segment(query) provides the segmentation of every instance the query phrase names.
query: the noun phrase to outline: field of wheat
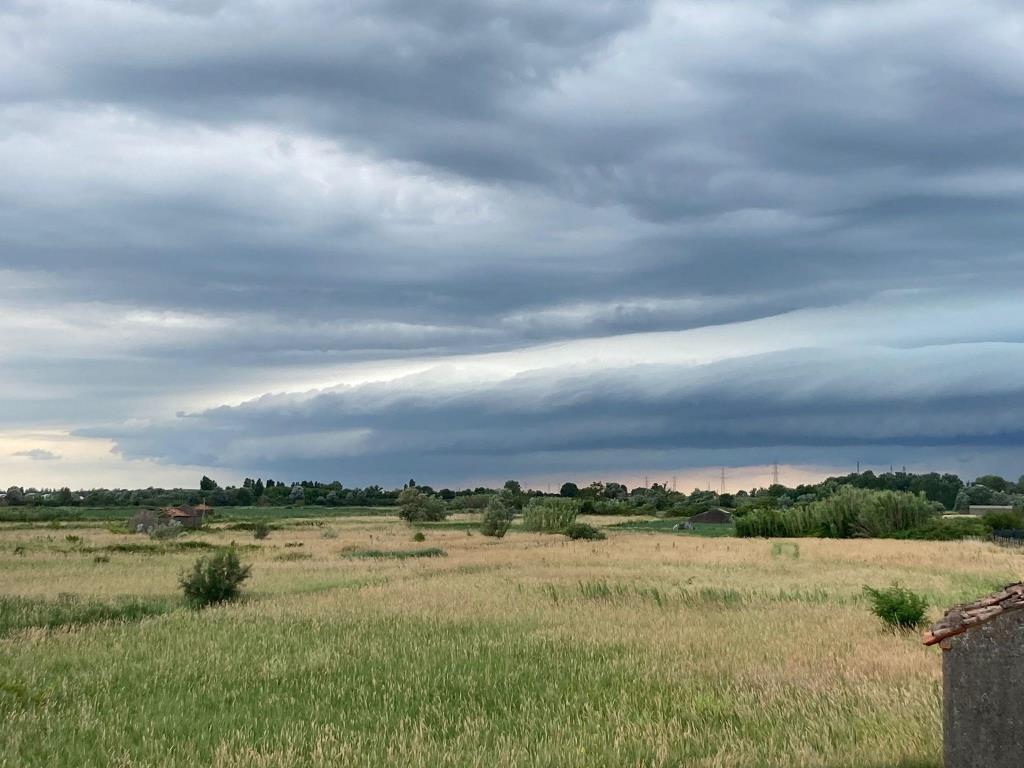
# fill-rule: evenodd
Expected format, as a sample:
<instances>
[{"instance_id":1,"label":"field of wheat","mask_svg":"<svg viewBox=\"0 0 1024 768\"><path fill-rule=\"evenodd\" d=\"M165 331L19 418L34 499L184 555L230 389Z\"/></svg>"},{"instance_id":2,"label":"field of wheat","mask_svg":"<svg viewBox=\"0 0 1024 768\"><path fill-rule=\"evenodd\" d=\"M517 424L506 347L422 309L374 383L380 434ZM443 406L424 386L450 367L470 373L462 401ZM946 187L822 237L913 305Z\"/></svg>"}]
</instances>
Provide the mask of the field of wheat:
<instances>
[{"instance_id":1,"label":"field of wheat","mask_svg":"<svg viewBox=\"0 0 1024 768\"><path fill-rule=\"evenodd\" d=\"M112 533L101 523L3 525L0 534L0 766L832 766L940 766L940 651L922 647L916 636L890 633L869 613L861 587L899 582L928 596L933 612L1022 576L1022 555L981 542L791 541L699 537L612 529L604 542L570 542L561 536L514 531L501 541L474 534L470 519L415 530L390 516L284 521L263 540L244 530L211 530L157 543L139 534ZM233 542L252 570L242 602L196 612L181 605L177 578L197 557Z\"/></svg>"}]
</instances>

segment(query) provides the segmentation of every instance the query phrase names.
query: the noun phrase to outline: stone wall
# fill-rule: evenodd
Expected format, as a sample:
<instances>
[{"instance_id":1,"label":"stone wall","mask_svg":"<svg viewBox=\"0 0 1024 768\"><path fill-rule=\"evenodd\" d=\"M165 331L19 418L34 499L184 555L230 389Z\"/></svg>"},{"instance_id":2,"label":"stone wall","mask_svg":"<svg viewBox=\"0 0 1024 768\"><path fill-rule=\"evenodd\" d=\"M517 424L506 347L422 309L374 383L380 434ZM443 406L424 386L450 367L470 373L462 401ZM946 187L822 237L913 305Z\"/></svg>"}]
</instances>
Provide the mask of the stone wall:
<instances>
[{"instance_id":1,"label":"stone wall","mask_svg":"<svg viewBox=\"0 0 1024 768\"><path fill-rule=\"evenodd\" d=\"M1024 610L1015 610L999 615L990 621L944 641L943 666L944 690L944 734L945 768L1022 768L1024 764Z\"/></svg>"}]
</instances>

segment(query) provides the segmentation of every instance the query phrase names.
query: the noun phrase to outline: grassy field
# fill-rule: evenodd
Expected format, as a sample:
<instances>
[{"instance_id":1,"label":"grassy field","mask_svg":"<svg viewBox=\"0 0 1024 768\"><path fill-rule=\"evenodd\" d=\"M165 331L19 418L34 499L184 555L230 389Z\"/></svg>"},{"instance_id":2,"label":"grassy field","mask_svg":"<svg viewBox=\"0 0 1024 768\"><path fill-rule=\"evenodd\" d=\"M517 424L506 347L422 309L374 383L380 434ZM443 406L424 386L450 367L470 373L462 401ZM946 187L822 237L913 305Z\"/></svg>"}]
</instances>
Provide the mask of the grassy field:
<instances>
[{"instance_id":1,"label":"grassy field","mask_svg":"<svg viewBox=\"0 0 1024 768\"><path fill-rule=\"evenodd\" d=\"M570 542L563 537L514 531L499 541L456 527L413 529L391 516L355 516L320 520L280 520L269 538L256 542L249 531L220 529L162 543L93 526L0 525L0 766L756 766L940 766L940 651L922 647L915 636L886 633L868 611L860 587L899 581L928 595L934 610L1022 576L1022 554L983 543L801 540L792 544L610 529L605 542ZM198 613L181 607L176 577L200 555L234 540L253 569L244 602ZM413 530L425 531L426 541L412 541Z\"/></svg>"},{"instance_id":2,"label":"grassy field","mask_svg":"<svg viewBox=\"0 0 1024 768\"><path fill-rule=\"evenodd\" d=\"M315 517L324 519L343 517L397 515L399 508L392 506L357 506L335 507L313 506L241 506L218 508L213 519L217 521L236 521L279 520ZM125 506L81 508L77 507L37 507L22 506L0 508L0 523L37 522L59 522L124 521L134 516L142 509L160 507L145 506L141 507Z\"/></svg>"}]
</instances>

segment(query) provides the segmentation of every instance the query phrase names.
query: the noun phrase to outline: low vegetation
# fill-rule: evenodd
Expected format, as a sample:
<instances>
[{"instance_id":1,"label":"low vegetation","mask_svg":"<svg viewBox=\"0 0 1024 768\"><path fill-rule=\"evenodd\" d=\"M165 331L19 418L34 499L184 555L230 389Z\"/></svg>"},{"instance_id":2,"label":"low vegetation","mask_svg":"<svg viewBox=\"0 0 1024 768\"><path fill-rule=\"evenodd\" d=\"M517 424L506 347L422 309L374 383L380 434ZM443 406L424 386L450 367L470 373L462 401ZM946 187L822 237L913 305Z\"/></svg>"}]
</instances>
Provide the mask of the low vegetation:
<instances>
[{"instance_id":1,"label":"low vegetation","mask_svg":"<svg viewBox=\"0 0 1024 768\"><path fill-rule=\"evenodd\" d=\"M928 607L927 599L913 592L897 583L893 583L889 588L880 589L864 586L863 591L872 604L872 612L890 628L908 630L920 628L925 622L925 617Z\"/></svg>"},{"instance_id":2,"label":"low vegetation","mask_svg":"<svg viewBox=\"0 0 1024 768\"><path fill-rule=\"evenodd\" d=\"M166 613L174 607L174 601L167 599L142 598L135 596L126 596L107 601L82 598L72 593L63 593L52 599L0 595L0 639L18 630L33 628L51 629L80 626L105 622L131 622Z\"/></svg>"},{"instance_id":3,"label":"low vegetation","mask_svg":"<svg viewBox=\"0 0 1024 768\"><path fill-rule=\"evenodd\" d=\"M181 575L180 584L186 603L195 608L200 608L233 600L238 597L242 584L250 575L251 565L242 565L234 548L221 550L210 556L198 559L194 564L191 572Z\"/></svg>"},{"instance_id":4,"label":"low vegetation","mask_svg":"<svg viewBox=\"0 0 1024 768\"><path fill-rule=\"evenodd\" d=\"M424 558L443 557L447 556L447 552L443 549L436 547L430 547L421 549L405 550L356 549L343 550L342 555L347 558L392 559L402 560L412 558Z\"/></svg>"},{"instance_id":5,"label":"low vegetation","mask_svg":"<svg viewBox=\"0 0 1024 768\"><path fill-rule=\"evenodd\" d=\"M514 507L500 494L492 496L483 514L480 531L483 535L496 538L503 538L511 526L515 511Z\"/></svg>"},{"instance_id":6,"label":"low vegetation","mask_svg":"<svg viewBox=\"0 0 1024 768\"><path fill-rule=\"evenodd\" d=\"M929 497L925 516L917 488L861 488L851 482L736 496L600 485L564 488L560 498L525 492L514 483L451 497L410 483L410 509L442 507L456 519L401 524L395 508L336 510L320 506L234 508L207 528L156 541L81 509L81 519L0 523L0 765L67 768L80 765L242 766L460 766L726 765L738 768L941 766L941 654L879 627L920 627L930 611L972 599L1019 577L1017 555L988 542L988 535L1013 519L941 518ZM800 541L731 538L731 525L680 528L686 513L712 502L728 503L738 521L774 514L807 537ZM476 534L492 501L510 525L501 541ZM631 518L578 518L587 503ZM574 544L562 538L578 532L608 536L604 544ZM183 603L208 606L237 596L231 610L181 610ZM258 521L277 531L267 543L248 539ZM947 494L956 484L938 477L927 492ZM882 504L875 493L908 494Z\"/></svg>"},{"instance_id":7,"label":"low vegetation","mask_svg":"<svg viewBox=\"0 0 1024 768\"><path fill-rule=\"evenodd\" d=\"M606 534L602 531L589 524L578 522L574 522L565 528L564 533L568 538L575 540L605 540Z\"/></svg>"}]
</instances>

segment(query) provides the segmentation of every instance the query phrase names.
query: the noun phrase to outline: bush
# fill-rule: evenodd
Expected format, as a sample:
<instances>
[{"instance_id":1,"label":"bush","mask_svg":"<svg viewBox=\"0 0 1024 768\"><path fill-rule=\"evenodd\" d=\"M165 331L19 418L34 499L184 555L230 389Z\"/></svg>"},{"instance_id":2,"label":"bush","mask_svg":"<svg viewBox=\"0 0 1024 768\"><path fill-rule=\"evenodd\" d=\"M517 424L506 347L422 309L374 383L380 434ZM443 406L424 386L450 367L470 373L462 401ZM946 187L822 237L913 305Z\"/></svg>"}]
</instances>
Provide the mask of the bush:
<instances>
[{"instance_id":1,"label":"bush","mask_svg":"<svg viewBox=\"0 0 1024 768\"><path fill-rule=\"evenodd\" d=\"M604 532L588 524L576 522L565 528L564 534L571 539L576 540L603 540L607 537Z\"/></svg>"},{"instance_id":2,"label":"bush","mask_svg":"<svg viewBox=\"0 0 1024 768\"><path fill-rule=\"evenodd\" d=\"M256 522L253 527L253 535L254 539L261 540L268 537L271 529L265 522Z\"/></svg>"},{"instance_id":3,"label":"bush","mask_svg":"<svg viewBox=\"0 0 1024 768\"><path fill-rule=\"evenodd\" d=\"M514 509L500 494L491 497L482 519L480 531L483 535L502 539L510 528L514 513Z\"/></svg>"},{"instance_id":4,"label":"bush","mask_svg":"<svg viewBox=\"0 0 1024 768\"><path fill-rule=\"evenodd\" d=\"M575 522L578 510L578 504L574 499L556 498L533 498L524 510L523 521L523 527L529 531L559 533L564 531Z\"/></svg>"},{"instance_id":5,"label":"bush","mask_svg":"<svg viewBox=\"0 0 1024 768\"><path fill-rule=\"evenodd\" d=\"M232 600L238 596L241 584L248 578L252 566L240 564L236 551L233 548L219 551L208 558L201 558L196 561L191 572L182 576L179 581L186 601L191 607L199 608Z\"/></svg>"},{"instance_id":6,"label":"bush","mask_svg":"<svg viewBox=\"0 0 1024 768\"><path fill-rule=\"evenodd\" d=\"M989 531L1006 530L1014 530L1024 528L1024 518L1019 511L1006 511L1004 512L993 512L985 515L981 518L984 525Z\"/></svg>"},{"instance_id":7,"label":"bush","mask_svg":"<svg viewBox=\"0 0 1024 768\"><path fill-rule=\"evenodd\" d=\"M399 516L409 522L432 522L443 521L448 515L448 511L443 501L435 496L426 494L416 487L405 488L399 495L398 502L400 508Z\"/></svg>"},{"instance_id":8,"label":"bush","mask_svg":"<svg viewBox=\"0 0 1024 768\"><path fill-rule=\"evenodd\" d=\"M862 587L864 592L872 603L872 612L890 627L894 629L915 629L924 624L928 604L925 598L901 586L896 582L890 587L883 589L876 589L866 586Z\"/></svg>"},{"instance_id":9,"label":"bush","mask_svg":"<svg viewBox=\"0 0 1024 768\"><path fill-rule=\"evenodd\" d=\"M970 518L938 518L927 521L923 524L907 531L901 531L890 534L887 538L911 540L936 540L943 541L960 540L966 538L979 538L987 536L989 531L981 518L972 517Z\"/></svg>"},{"instance_id":10,"label":"bush","mask_svg":"<svg viewBox=\"0 0 1024 768\"><path fill-rule=\"evenodd\" d=\"M422 542L426 540L426 538L423 532L416 532L412 538L416 542Z\"/></svg>"}]
</instances>

